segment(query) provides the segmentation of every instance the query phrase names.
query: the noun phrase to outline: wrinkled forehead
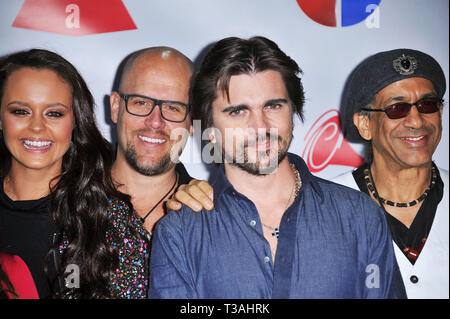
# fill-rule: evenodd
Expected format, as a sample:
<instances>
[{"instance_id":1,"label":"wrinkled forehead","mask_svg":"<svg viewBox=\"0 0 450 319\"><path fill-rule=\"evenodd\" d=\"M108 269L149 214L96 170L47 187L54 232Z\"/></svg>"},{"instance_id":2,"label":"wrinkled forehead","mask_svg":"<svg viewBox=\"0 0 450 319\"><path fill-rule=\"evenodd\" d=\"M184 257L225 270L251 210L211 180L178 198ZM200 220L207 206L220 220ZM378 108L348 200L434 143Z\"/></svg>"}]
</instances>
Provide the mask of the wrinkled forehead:
<instances>
[{"instance_id":1,"label":"wrinkled forehead","mask_svg":"<svg viewBox=\"0 0 450 319\"><path fill-rule=\"evenodd\" d=\"M376 101L381 102L386 102L407 101L414 102L420 99L425 98L434 97L438 97L434 84L429 80L425 78L419 77L413 77L411 78L403 79L392 83L386 86L376 93L375 97Z\"/></svg>"},{"instance_id":2,"label":"wrinkled forehead","mask_svg":"<svg viewBox=\"0 0 450 319\"><path fill-rule=\"evenodd\" d=\"M134 68L129 73L121 88L122 92L130 94L139 94L151 96L158 99L179 100L181 97L181 101L187 102L189 91L191 73L187 69L179 68L172 64L162 63L156 64L147 62L141 63L136 63Z\"/></svg>"}]
</instances>

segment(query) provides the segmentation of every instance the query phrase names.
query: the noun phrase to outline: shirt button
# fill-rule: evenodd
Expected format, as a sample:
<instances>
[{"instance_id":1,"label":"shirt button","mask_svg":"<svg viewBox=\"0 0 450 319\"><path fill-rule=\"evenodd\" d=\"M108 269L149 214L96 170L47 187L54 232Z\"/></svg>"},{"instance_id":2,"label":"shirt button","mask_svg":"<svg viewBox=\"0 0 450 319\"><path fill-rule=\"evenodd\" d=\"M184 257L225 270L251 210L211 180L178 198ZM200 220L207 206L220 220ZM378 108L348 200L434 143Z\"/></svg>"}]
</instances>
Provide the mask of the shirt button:
<instances>
[{"instance_id":1,"label":"shirt button","mask_svg":"<svg viewBox=\"0 0 450 319\"><path fill-rule=\"evenodd\" d=\"M270 262L270 257L266 256L264 258L264 262L266 263Z\"/></svg>"},{"instance_id":2,"label":"shirt button","mask_svg":"<svg viewBox=\"0 0 450 319\"><path fill-rule=\"evenodd\" d=\"M250 224L253 228L256 224L256 221L255 220L251 220L250 223Z\"/></svg>"},{"instance_id":3,"label":"shirt button","mask_svg":"<svg viewBox=\"0 0 450 319\"><path fill-rule=\"evenodd\" d=\"M414 275L413 274L410 278L410 281L415 284L419 281L418 277Z\"/></svg>"}]
</instances>

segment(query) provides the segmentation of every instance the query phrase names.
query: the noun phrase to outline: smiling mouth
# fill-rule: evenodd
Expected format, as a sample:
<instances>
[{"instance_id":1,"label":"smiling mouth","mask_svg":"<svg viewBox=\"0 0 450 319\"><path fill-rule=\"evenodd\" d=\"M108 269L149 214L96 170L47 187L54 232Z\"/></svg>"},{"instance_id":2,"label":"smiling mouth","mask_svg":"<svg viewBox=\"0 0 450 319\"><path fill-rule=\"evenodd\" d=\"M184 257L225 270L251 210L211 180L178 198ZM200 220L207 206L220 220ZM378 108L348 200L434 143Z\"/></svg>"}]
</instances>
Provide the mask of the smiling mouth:
<instances>
[{"instance_id":1,"label":"smiling mouth","mask_svg":"<svg viewBox=\"0 0 450 319\"><path fill-rule=\"evenodd\" d=\"M404 137L400 138L403 140L412 141L419 141L423 139L424 138L425 138L424 134L423 136L413 137Z\"/></svg>"},{"instance_id":2,"label":"smiling mouth","mask_svg":"<svg viewBox=\"0 0 450 319\"><path fill-rule=\"evenodd\" d=\"M166 139L163 139L151 138L140 135L138 135L139 139L140 139L145 142L150 143L161 144L166 142Z\"/></svg>"},{"instance_id":3,"label":"smiling mouth","mask_svg":"<svg viewBox=\"0 0 450 319\"><path fill-rule=\"evenodd\" d=\"M37 141L29 140L25 139L24 141L23 139L23 144L26 149L33 150L37 150L48 149L52 144L52 142L50 141Z\"/></svg>"},{"instance_id":4,"label":"smiling mouth","mask_svg":"<svg viewBox=\"0 0 450 319\"><path fill-rule=\"evenodd\" d=\"M260 150L265 151L271 148L271 142L269 141L263 141L265 142L253 143L247 146L249 148L253 148L259 151Z\"/></svg>"}]
</instances>

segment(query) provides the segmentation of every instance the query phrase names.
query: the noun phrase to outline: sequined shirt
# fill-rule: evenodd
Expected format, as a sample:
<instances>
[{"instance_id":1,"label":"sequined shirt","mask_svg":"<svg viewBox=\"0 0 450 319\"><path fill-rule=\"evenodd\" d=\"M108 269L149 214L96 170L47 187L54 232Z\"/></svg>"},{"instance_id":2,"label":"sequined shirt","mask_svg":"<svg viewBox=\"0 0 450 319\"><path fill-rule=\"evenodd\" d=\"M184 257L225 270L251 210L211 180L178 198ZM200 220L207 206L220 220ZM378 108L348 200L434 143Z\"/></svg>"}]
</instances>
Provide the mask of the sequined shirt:
<instances>
[{"instance_id":1,"label":"sequined shirt","mask_svg":"<svg viewBox=\"0 0 450 319\"><path fill-rule=\"evenodd\" d=\"M151 243L151 233L146 230L143 225L144 221L138 216L136 212L131 213L128 207L124 202L117 200L109 200L109 217L112 221L113 230L107 234L108 241L118 248L119 254L119 264L117 269L115 269L110 281L110 290L112 294L118 298L136 299L147 298L149 273L149 259ZM189 183L192 178L187 171L182 163L177 163L175 170L179 176L178 186Z\"/></svg>"},{"instance_id":2,"label":"sequined shirt","mask_svg":"<svg viewBox=\"0 0 450 319\"><path fill-rule=\"evenodd\" d=\"M110 280L110 288L112 295L118 298L135 299L147 298L148 282L149 239L149 234L143 226L142 219L137 216L134 212L130 213L128 206L123 202L119 200L109 200L109 217L112 222L113 229L107 233L107 239L113 246L118 247L119 259L119 264L112 274Z\"/></svg>"}]
</instances>

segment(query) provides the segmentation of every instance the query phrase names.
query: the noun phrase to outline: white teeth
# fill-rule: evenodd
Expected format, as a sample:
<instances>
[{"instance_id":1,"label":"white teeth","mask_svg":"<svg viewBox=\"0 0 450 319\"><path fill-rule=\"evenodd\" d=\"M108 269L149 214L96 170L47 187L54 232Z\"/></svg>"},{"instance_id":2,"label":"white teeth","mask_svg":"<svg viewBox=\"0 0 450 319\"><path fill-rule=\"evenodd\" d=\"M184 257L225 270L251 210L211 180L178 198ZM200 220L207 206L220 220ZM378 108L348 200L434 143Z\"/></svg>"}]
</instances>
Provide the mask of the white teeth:
<instances>
[{"instance_id":1,"label":"white teeth","mask_svg":"<svg viewBox=\"0 0 450 319\"><path fill-rule=\"evenodd\" d=\"M421 140L424 136L421 136L417 137L413 138L415 137L408 137L402 138L406 140L417 141Z\"/></svg>"},{"instance_id":2,"label":"white teeth","mask_svg":"<svg viewBox=\"0 0 450 319\"><path fill-rule=\"evenodd\" d=\"M149 138L144 136L140 136L139 134L139 138L144 141L147 142L152 143L156 143L161 144L167 141L164 139L159 139Z\"/></svg>"},{"instance_id":3,"label":"white teeth","mask_svg":"<svg viewBox=\"0 0 450 319\"><path fill-rule=\"evenodd\" d=\"M46 147L50 146L51 142L49 141L38 141L24 140L24 145L27 147L38 147L38 148L42 147Z\"/></svg>"}]
</instances>

